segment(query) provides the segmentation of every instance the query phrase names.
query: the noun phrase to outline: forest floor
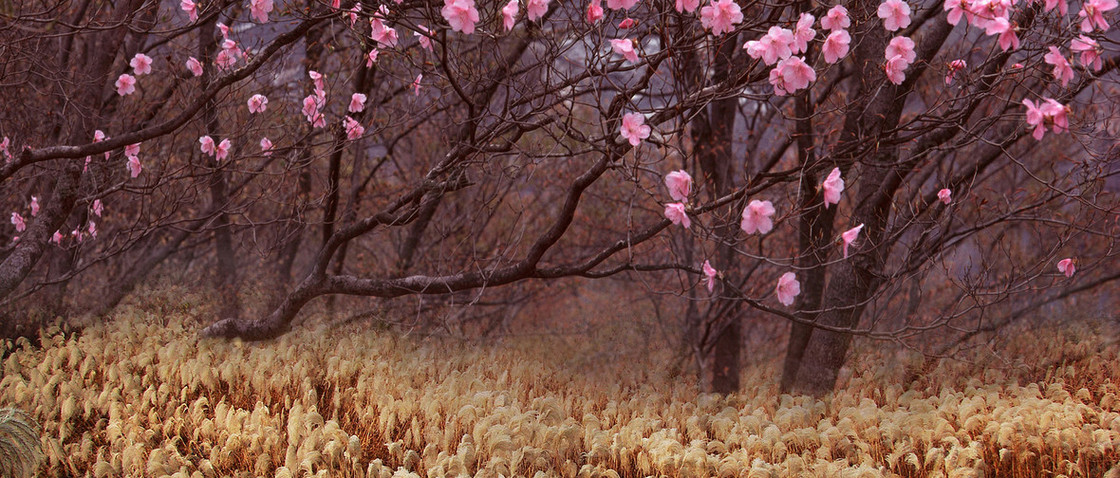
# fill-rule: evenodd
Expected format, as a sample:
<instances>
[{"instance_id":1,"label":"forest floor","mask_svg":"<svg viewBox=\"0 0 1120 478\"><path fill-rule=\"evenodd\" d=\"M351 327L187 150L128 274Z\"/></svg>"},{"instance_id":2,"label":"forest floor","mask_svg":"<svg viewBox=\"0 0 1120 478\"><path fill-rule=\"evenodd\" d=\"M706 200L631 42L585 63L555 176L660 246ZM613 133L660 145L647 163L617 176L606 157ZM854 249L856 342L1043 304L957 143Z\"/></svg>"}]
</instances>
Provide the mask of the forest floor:
<instances>
[{"instance_id":1,"label":"forest floor","mask_svg":"<svg viewBox=\"0 0 1120 478\"><path fill-rule=\"evenodd\" d=\"M423 337L361 324L308 320L278 340L256 343L198 339L197 331L205 322L204 296L168 288L122 305L109 319L69 335L56 328L44 331L39 347L24 340L3 345L0 407L20 407L42 424L43 456L39 476L225 476L440 477L749 476L832 477L1041 476L1120 477L1120 372L1115 327L1088 322L1053 330L1033 326L1001 346L998 360L945 361L906 384L924 357L858 340L850 369L835 393L823 401L777 394L781 354L759 355L743 373L744 392L727 397L699 393L690 374L675 372L670 347L645 347L622 356L614 352L634 345L614 343L613 331L600 331L592 337L529 335L489 343Z\"/></svg>"}]
</instances>

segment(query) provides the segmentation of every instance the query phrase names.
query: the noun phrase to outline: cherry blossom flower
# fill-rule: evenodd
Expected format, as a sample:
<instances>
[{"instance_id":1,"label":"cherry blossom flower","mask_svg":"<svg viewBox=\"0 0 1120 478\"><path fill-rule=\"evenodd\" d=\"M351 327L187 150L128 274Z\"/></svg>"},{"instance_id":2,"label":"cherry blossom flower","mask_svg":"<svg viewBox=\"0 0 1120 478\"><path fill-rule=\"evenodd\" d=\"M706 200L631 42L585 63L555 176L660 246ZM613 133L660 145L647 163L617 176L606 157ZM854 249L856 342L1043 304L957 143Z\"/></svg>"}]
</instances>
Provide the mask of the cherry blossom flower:
<instances>
[{"instance_id":1,"label":"cherry blossom flower","mask_svg":"<svg viewBox=\"0 0 1120 478\"><path fill-rule=\"evenodd\" d=\"M891 39L885 50L885 55L888 60L897 55L902 56L903 60L908 64L913 63L916 58L915 45L914 41L908 37L901 36L897 36Z\"/></svg>"},{"instance_id":2,"label":"cherry blossom flower","mask_svg":"<svg viewBox=\"0 0 1120 478\"><path fill-rule=\"evenodd\" d=\"M220 162L225 159L228 155L230 151L231 147L231 143L229 139L223 139L217 146L215 149L215 159Z\"/></svg>"},{"instance_id":3,"label":"cherry blossom flower","mask_svg":"<svg viewBox=\"0 0 1120 478\"><path fill-rule=\"evenodd\" d=\"M1064 17L1068 12L1068 4L1066 0L1045 0L1044 5L1044 11L1048 12L1052 10L1058 6L1060 15Z\"/></svg>"},{"instance_id":4,"label":"cherry blossom flower","mask_svg":"<svg viewBox=\"0 0 1120 478\"><path fill-rule=\"evenodd\" d=\"M901 85L906 78L905 71L910 64L900 55L896 55L888 59L884 69L888 80L897 85Z\"/></svg>"},{"instance_id":5,"label":"cherry blossom flower","mask_svg":"<svg viewBox=\"0 0 1120 478\"><path fill-rule=\"evenodd\" d=\"M666 175L664 181L669 191L670 197L675 200L685 202L690 193L693 180L690 175L684 170L677 170Z\"/></svg>"},{"instance_id":6,"label":"cherry blossom flower","mask_svg":"<svg viewBox=\"0 0 1120 478\"><path fill-rule=\"evenodd\" d=\"M848 256L848 248L855 240L864 226L864 224L862 223L857 226L846 231L841 234L842 240L842 246L843 256L846 260Z\"/></svg>"},{"instance_id":7,"label":"cherry blossom flower","mask_svg":"<svg viewBox=\"0 0 1120 478\"><path fill-rule=\"evenodd\" d=\"M12 212L10 221L15 227L17 233L21 233L26 230L26 224L24 218L17 212Z\"/></svg>"},{"instance_id":8,"label":"cherry blossom flower","mask_svg":"<svg viewBox=\"0 0 1120 478\"><path fill-rule=\"evenodd\" d=\"M755 234L753 233L765 234L769 232L773 229L773 221L771 217L777 212L770 201L766 201L752 200L743 211L741 217L741 229L748 234Z\"/></svg>"},{"instance_id":9,"label":"cherry blossom flower","mask_svg":"<svg viewBox=\"0 0 1120 478\"><path fill-rule=\"evenodd\" d=\"M38 201L38 196L31 196L30 207L30 212L32 217L36 217L40 209L40 205Z\"/></svg>"},{"instance_id":10,"label":"cherry blossom flower","mask_svg":"<svg viewBox=\"0 0 1120 478\"><path fill-rule=\"evenodd\" d=\"M395 47L398 41L398 35L395 29L385 26L380 16L376 15L370 18L371 32L371 39L377 42L380 48L390 48ZM473 32L473 22L471 26ZM445 5L444 9L448 8Z\"/></svg>"},{"instance_id":11,"label":"cherry blossom flower","mask_svg":"<svg viewBox=\"0 0 1120 478\"><path fill-rule=\"evenodd\" d=\"M379 52L375 47L367 55L366 63L366 67L368 68L372 67L373 63L377 60Z\"/></svg>"},{"instance_id":12,"label":"cherry blossom flower","mask_svg":"<svg viewBox=\"0 0 1120 478\"><path fill-rule=\"evenodd\" d=\"M787 272L779 278L775 291L779 302L786 306L791 306L794 302L794 298L800 294L800 283L797 281L796 276L793 272Z\"/></svg>"},{"instance_id":13,"label":"cherry blossom flower","mask_svg":"<svg viewBox=\"0 0 1120 478\"><path fill-rule=\"evenodd\" d=\"M607 8L614 10L627 10L633 7L637 2L637 0L607 0Z\"/></svg>"},{"instance_id":14,"label":"cherry blossom flower","mask_svg":"<svg viewBox=\"0 0 1120 478\"><path fill-rule=\"evenodd\" d=\"M1101 54L1102 50L1099 44L1095 40L1084 35L1081 35L1077 38L1072 40L1070 49L1074 52L1080 52L1081 56L1080 60L1083 66L1087 68L1091 67L1094 71L1098 71L1103 67L1102 63Z\"/></svg>"},{"instance_id":15,"label":"cherry blossom flower","mask_svg":"<svg viewBox=\"0 0 1120 478\"><path fill-rule=\"evenodd\" d=\"M261 113L265 111L267 107L268 99L263 95L259 94L255 94L249 98L247 102L248 108L251 114L254 113Z\"/></svg>"},{"instance_id":16,"label":"cherry blossom flower","mask_svg":"<svg viewBox=\"0 0 1120 478\"><path fill-rule=\"evenodd\" d=\"M613 51L621 55L628 61L635 63L639 62L638 54L635 48L634 42L630 39L611 39L610 42Z\"/></svg>"},{"instance_id":17,"label":"cherry blossom flower","mask_svg":"<svg viewBox=\"0 0 1120 478\"><path fill-rule=\"evenodd\" d=\"M418 96L420 94L421 86L421 82L423 75L422 73L418 74L412 85L414 92L414 96Z\"/></svg>"},{"instance_id":18,"label":"cherry blossom flower","mask_svg":"<svg viewBox=\"0 0 1120 478\"><path fill-rule=\"evenodd\" d=\"M139 76L151 73L151 65L153 60L148 56L142 53L137 53L130 61L130 65L133 69L136 76Z\"/></svg>"},{"instance_id":19,"label":"cherry blossom flower","mask_svg":"<svg viewBox=\"0 0 1120 478\"><path fill-rule=\"evenodd\" d=\"M884 28L889 31L895 31L910 25L911 21L910 16L911 10L908 4L902 0L886 0L879 5L877 12L877 16L883 20Z\"/></svg>"},{"instance_id":20,"label":"cherry blossom flower","mask_svg":"<svg viewBox=\"0 0 1120 478\"><path fill-rule=\"evenodd\" d=\"M827 12L825 16L820 19L821 27L824 29L832 31L847 29L851 23L848 15L848 11L843 5L835 5Z\"/></svg>"},{"instance_id":21,"label":"cherry blossom flower","mask_svg":"<svg viewBox=\"0 0 1120 478\"><path fill-rule=\"evenodd\" d=\"M815 38L816 32L812 27L815 20L812 14L802 13L793 32L794 42L793 40L794 53L807 52L808 42Z\"/></svg>"},{"instance_id":22,"label":"cherry blossom flower","mask_svg":"<svg viewBox=\"0 0 1120 478\"><path fill-rule=\"evenodd\" d=\"M128 160L126 166L127 170L130 172L132 178L136 178L142 171L142 164L137 156L128 156Z\"/></svg>"},{"instance_id":23,"label":"cherry blossom flower","mask_svg":"<svg viewBox=\"0 0 1120 478\"><path fill-rule=\"evenodd\" d=\"M675 10L679 13L691 13L696 11L700 4L700 0L675 0Z\"/></svg>"},{"instance_id":24,"label":"cherry blossom flower","mask_svg":"<svg viewBox=\"0 0 1120 478\"><path fill-rule=\"evenodd\" d=\"M672 222L672 224L680 225L689 230L691 223L690 218L687 216L684 205L680 203L671 203L666 205L664 212L664 216Z\"/></svg>"},{"instance_id":25,"label":"cherry blossom flower","mask_svg":"<svg viewBox=\"0 0 1120 478\"><path fill-rule=\"evenodd\" d=\"M89 221L88 226L87 228L88 232L92 238L96 238L97 236L97 227L95 222L93 221Z\"/></svg>"},{"instance_id":26,"label":"cherry blossom flower","mask_svg":"<svg viewBox=\"0 0 1120 478\"><path fill-rule=\"evenodd\" d=\"M432 51L431 39L429 35L431 34L429 29L422 25L417 25L418 30L412 34L417 38L419 43L421 47L429 51Z\"/></svg>"},{"instance_id":27,"label":"cherry blossom flower","mask_svg":"<svg viewBox=\"0 0 1120 478\"><path fill-rule=\"evenodd\" d=\"M1081 9L1078 14L1082 19L1080 27L1083 32L1093 31L1094 25L1103 31L1109 30L1109 24L1104 18L1104 12L1117 8L1118 4L1117 0L1085 0Z\"/></svg>"},{"instance_id":28,"label":"cherry blossom flower","mask_svg":"<svg viewBox=\"0 0 1120 478\"><path fill-rule=\"evenodd\" d=\"M630 18L626 18L618 24L618 29L623 30L628 29L632 27L637 23L634 19Z\"/></svg>"},{"instance_id":29,"label":"cherry blossom flower","mask_svg":"<svg viewBox=\"0 0 1120 478\"><path fill-rule=\"evenodd\" d=\"M273 0L250 0L250 12L252 17L259 23L266 23L269 21L268 14L274 9ZM353 25L353 19L351 23Z\"/></svg>"},{"instance_id":30,"label":"cherry blossom flower","mask_svg":"<svg viewBox=\"0 0 1120 478\"><path fill-rule=\"evenodd\" d=\"M475 29L475 23L479 21L479 15L474 0L445 0L445 4L441 11L442 16L446 19L454 31L460 31L465 34L472 34Z\"/></svg>"},{"instance_id":31,"label":"cherry blossom flower","mask_svg":"<svg viewBox=\"0 0 1120 478\"><path fill-rule=\"evenodd\" d=\"M94 135L93 142L95 143L104 141L108 138L103 131L99 130L95 130ZM106 151L104 154L105 159L109 159L110 155L110 151ZM88 165L88 160L87 163Z\"/></svg>"},{"instance_id":32,"label":"cherry blossom flower","mask_svg":"<svg viewBox=\"0 0 1120 478\"><path fill-rule=\"evenodd\" d=\"M208 135L199 138L200 147L201 153L213 156L215 153L215 143L213 139Z\"/></svg>"},{"instance_id":33,"label":"cherry blossom flower","mask_svg":"<svg viewBox=\"0 0 1120 478\"><path fill-rule=\"evenodd\" d=\"M937 195L940 201L942 201L945 205L949 205L951 202L951 192L948 188L944 188L939 191Z\"/></svg>"},{"instance_id":34,"label":"cherry blossom flower","mask_svg":"<svg viewBox=\"0 0 1120 478\"><path fill-rule=\"evenodd\" d=\"M228 26L221 22L216 22L216 26L219 30L219 31L223 38L223 40L228 40L230 29Z\"/></svg>"},{"instance_id":35,"label":"cherry blossom flower","mask_svg":"<svg viewBox=\"0 0 1120 478\"><path fill-rule=\"evenodd\" d=\"M1026 120L1029 126L1035 126L1032 136L1037 140L1041 140L1045 133L1044 116L1041 110L1034 102L1029 99L1024 99L1023 104L1027 107Z\"/></svg>"},{"instance_id":36,"label":"cherry blossom flower","mask_svg":"<svg viewBox=\"0 0 1120 478\"><path fill-rule=\"evenodd\" d=\"M642 140L648 138L651 133L651 127L645 124L645 117L640 113L629 113L624 115L621 122L620 133L633 146L638 146Z\"/></svg>"},{"instance_id":37,"label":"cherry blossom flower","mask_svg":"<svg viewBox=\"0 0 1120 478\"><path fill-rule=\"evenodd\" d=\"M198 17L197 7L195 3L191 0L181 0L180 7L183 11L187 13L189 17L191 22L197 21Z\"/></svg>"},{"instance_id":38,"label":"cherry blossom flower","mask_svg":"<svg viewBox=\"0 0 1120 478\"><path fill-rule=\"evenodd\" d=\"M215 65L219 67L219 69L224 70L230 69L235 65L237 60L235 55L228 49L224 49L215 56Z\"/></svg>"},{"instance_id":39,"label":"cherry blossom flower","mask_svg":"<svg viewBox=\"0 0 1120 478\"><path fill-rule=\"evenodd\" d=\"M800 89L807 88L809 84L816 79L815 71L800 57L793 56L778 63L776 68L781 72L783 83L783 89L790 93Z\"/></svg>"},{"instance_id":40,"label":"cherry blossom flower","mask_svg":"<svg viewBox=\"0 0 1120 478\"><path fill-rule=\"evenodd\" d=\"M140 143L134 143L126 146L124 150L126 156L138 156L140 147Z\"/></svg>"},{"instance_id":41,"label":"cherry blossom flower","mask_svg":"<svg viewBox=\"0 0 1120 478\"><path fill-rule=\"evenodd\" d=\"M714 267L712 267L709 260L705 260L702 269L705 276L706 285L709 293L713 293L718 272Z\"/></svg>"},{"instance_id":42,"label":"cherry blossom flower","mask_svg":"<svg viewBox=\"0 0 1120 478\"><path fill-rule=\"evenodd\" d=\"M1020 41L1016 33L1016 27L1005 17L998 17L989 22L986 27L985 33L989 35L999 34L998 42L1002 50L1015 49L1019 49Z\"/></svg>"},{"instance_id":43,"label":"cherry blossom flower","mask_svg":"<svg viewBox=\"0 0 1120 478\"><path fill-rule=\"evenodd\" d=\"M530 22L535 21L544 17L548 10L548 5L551 0L527 0L526 4L527 18Z\"/></svg>"},{"instance_id":44,"label":"cherry blossom flower","mask_svg":"<svg viewBox=\"0 0 1120 478\"><path fill-rule=\"evenodd\" d=\"M203 67L200 61L194 57L190 57L186 62L186 66L191 73L196 77L203 75Z\"/></svg>"},{"instance_id":45,"label":"cherry blossom flower","mask_svg":"<svg viewBox=\"0 0 1120 478\"><path fill-rule=\"evenodd\" d=\"M302 112L312 126L316 128L325 126L325 116L318 111L325 105L325 100L322 95L312 94L304 98L303 103Z\"/></svg>"},{"instance_id":46,"label":"cherry blossom flower","mask_svg":"<svg viewBox=\"0 0 1120 478\"><path fill-rule=\"evenodd\" d=\"M731 32L734 25L741 23L743 19L743 15L739 6L734 0L712 0L709 4L701 9L701 22L704 28L709 29L713 35L718 36L725 32Z\"/></svg>"},{"instance_id":47,"label":"cherry blossom flower","mask_svg":"<svg viewBox=\"0 0 1120 478\"><path fill-rule=\"evenodd\" d=\"M94 215L98 217L102 217L103 211L103 202L99 199L95 199L92 204L91 209Z\"/></svg>"},{"instance_id":48,"label":"cherry blossom flower","mask_svg":"<svg viewBox=\"0 0 1120 478\"><path fill-rule=\"evenodd\" d=\"M971 15L970 11L971 5L970 0L945 0L943 7L943 10L948 12L947 20L949 24L954 25L958 24L962 16L967 13Z\"/></svg>"},{"instance_id":49,"label":"cherry blossom flower","mask_svg":"<svg viewBox=\"0 0 1120 478\"><path fill-rule=\"evenodd\" d=\"M834 64L844 57L849 53L851 37L849 33L844 29L832 31L823 43L822 50L826 62L830 64Z\"/></svg>"},{"instance_id":50,"label":"cherry blossom flower","mask_svg":"<svg viewBox=\"0 0 1120 478\"><path fill-rule=\"evenodd\" d=\"M838 167L834 168L823 182L822 185L824 204L827 210L830 204L838 204L842 193L845 187L844 181L841 177L841 173Z\"/></svg>"},{"instance_id":51,"label":"cherry blossom flower","mask_svg":"<svg viewBox=\"0 0 1120 478\"><path fill-rule=\"evenodd\" d=\"M59 233L61 232L56 230L52 236L51 242L55 243L57 246L61 246L61 242L63 237L61 233Z\"/></svg>"},{"instance_id":52,"label":"cherry blossom flower","mask_svg":"<svg viewBox=\"0 0 1120 478\"><path fill-rule=\"evenodd\" d=\"M967 67L966 61L962 59L954 60L948 64L948 72L945 79L946 85L951 84L954 78L957 73L963 70Z\"/></svg>"},{"instance_id":53,"label":"cherry blossom flower","mask_svg":"<svg viewBox=\"0 0 1120 478\"><path fill-rule=\"evenodd\" d=\"M135 92L136 79L132 75L126 74L121 74L116 81L115 84L117 91L120 96L124 96L129 95Z\"/></svg>"},{"instance_id":54,"label":"cherry blossom flower","mask_svg":"<svg viewBox=\"0 0 1120 478\"><path fill-rule=\"evenodd\" d=\"M361 93L353 93L348 107L348 111L354 113L361 112L364 108L364 104L367 99L366 95Z\"/></svg>"},{"instance_id":55,"label":"cherry blossom flower","mask_svg":"<svg viewBox=\"0 0 1120 478\"><path fill-rule=\"evenodd\" d=\"M1058 270L1068 278L1072 277L1076 271L1076 267L1072 258L1068 258L1058 261L1057 266Z\"/></svg>"},{"instance_id":56,"label":"cherry blossom flower","mask_svg":"<svg viewBox=\"0 0 1120 478\"><path fill-rule=\"evenodd\" d=\"M768 33L756 41L748 41L743 47L752 58L761 58L768 65L774 64L780 60L788 58L792 55L791 45L795 41L793 32L789 30L777 26L773 26L769 29Z\"/></svg>"},{"instance_id":57,"label":"cherry blossom flower","mask_svg":"<svg viewBox=\"0 0 1120 478\"><path fill-rule=\"evenodd\" d=\"M0 139L0 152L2 152L8 162L12 159L12 155L9 149L10 143L10 139L5 135L1 141Z\"/></svg>"},{"instance_id":58,"label":"cherry blossom flower","mask_svg":"<svg viewBox=\"0 0 1120 478\"><path fill-rule=\"evenodd\" d=\"M592 0L589 4L586 15L586 20L592 24L596 23L604 17L604 12L600 0Z\"/></svg>"},{"instance_id":59,"label":"cherry blossom flower","mask_svg":"<svg viewBox=\"0 0 1120 478\"><path fill-rule=\"evenodd\" d=\"M1045 62L1054 66L1053 73L1054 77L1061 82L1063 87L1067 86L1069 81L1073 79L1074 74L1073 70L1068 61L1061 53L1057 47L1053 46L1049 46L1049 52L1043 56Z\"/></svg>"},{"instance_id":60,"label":"cherry blossom flower","mask_svg":"<svg viewBox=\"0 0 1120 478\"><path fill-rule=\"evenodd\" d=\"M361 6L361 2L356 2L354 6L349 10L348 15L350 22L350 26L353 27L356 22L358 18L358 13L360 13L362 9Z\"/></svg>"},{"instance_id":61,"label":"cherry blossom flower","mask_svg":"<svg viewBox=\"0 0 1120 478\"><path fill-rule=\"evenodd\" d=\"M786 87L782 69L778 66L770 70L769 81L774 88L776 96L784 96L789 93Z\"/></svg>"},{"instance_id":62,"label":"cherry blossom flower","mask_svg":"<svg viewBox=\"0 0 1120 478\"><path fill-rule=\"evenodd\" d=\"M347 134L347 140L354 140L360 138L364 134L365 130L363 126L360 123L349 116L346 116L344 120L344 127Z\"/></svg>"},{"instance_id":63,"label":"cherry blossom flower","mask_svg":"<svg viewBox=\"0 0 1120 478\"><path fill-rule=\"evenodd\" d=\"M1053 132L1057 134L1068 131L1068 107L1051 98L1045 98L1045 102L1040 107L1043 114L1050 124Z\"/></svg>"},{"instance_id":64,"label":"cherry blossom flower","mask_svg":"<svg viewBox=\"0 0 1120 478\"><path fill-rule=\"evenodd\" d=\"M514 28L516 17L519 12L519 5L518 0L511 0L502 8L501 12L503 17L503 25L506 30L510 31Z\"/></svg>"},{"instance_id":65,"label":"cherry blossom flower","mask_svg":"<svg viewBox=\"0 0 1120 478\"><path fill-rule=\"evenodd\" d=\"M263 155L268 156L272 154L271 150L273 149L273 144L269 138L263 137L259 143Z\"/></svg>"}]
</instances>

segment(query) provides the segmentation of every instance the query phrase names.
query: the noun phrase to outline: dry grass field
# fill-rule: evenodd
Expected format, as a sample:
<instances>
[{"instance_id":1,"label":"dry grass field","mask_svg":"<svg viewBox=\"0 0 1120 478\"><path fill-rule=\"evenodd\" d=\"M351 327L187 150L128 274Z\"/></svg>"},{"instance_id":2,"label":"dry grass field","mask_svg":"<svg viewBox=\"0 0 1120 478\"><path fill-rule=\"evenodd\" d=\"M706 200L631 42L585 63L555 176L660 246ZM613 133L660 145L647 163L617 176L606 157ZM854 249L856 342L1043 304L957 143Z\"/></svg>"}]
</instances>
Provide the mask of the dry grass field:
<instances>
[{"instance_id":1,"label":"dry grass field","mask_svg":"<svg viewBox=\"0 0 1120 478\"><path fill-rule=\"evenodd\" d=\"M699 394L691 380L673 376L666 356L653 352L619 357L601 353L602 342L541 336L506 339L494 344L417 337L358 325L305 324L277 341L259 343L200 340L194 335L205 311L204 298L169 288L119 308L111 321L87 327L79 336L45 331L40 348L24 342L5 344L0 406L22 408L43 425L41 476L330 477L705 477L714 476L785 477L949 477L1120 476L1120 380L1114 335L1098 329L1027 330L1001 346L1001 360L984 359L979 363L946 362L910 385L900 382L923 358L872 343L861 344L851 373L828 401L776 395L780 354L751 363L743 393L729 397Z\"/></svg>"}]
</instances>

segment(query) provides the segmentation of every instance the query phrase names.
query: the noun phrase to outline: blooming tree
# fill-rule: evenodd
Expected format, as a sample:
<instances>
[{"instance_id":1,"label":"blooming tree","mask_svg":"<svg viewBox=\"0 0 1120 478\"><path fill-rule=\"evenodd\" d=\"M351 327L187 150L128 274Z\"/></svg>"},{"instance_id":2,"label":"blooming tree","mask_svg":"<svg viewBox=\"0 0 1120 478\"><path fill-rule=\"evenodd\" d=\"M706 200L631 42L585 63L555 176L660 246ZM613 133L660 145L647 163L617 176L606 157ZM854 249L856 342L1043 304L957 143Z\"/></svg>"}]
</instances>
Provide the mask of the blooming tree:
<instances>
[{"instance_id":1,"label":"blooming tree","mask_svg":"<svg viewBox=\"0 0 1120 478\"><path fill-rule=\"evenodd\" d=\"M464 297L472 303L504 286L570 277L601 278L644 274L659 279L632 282L689 298L681 320L706 390L737 390L743 330L766 316L791 323L782 389L820 395L834 388L853 335L918 344L933 330L986 327L982 313L1029 291L1040 304L1080 280L1085 292L1114 280L1117 200L1107 192L1117 167L1115 1L898 0L756 5L729 0L660 2L627 0L479 2L231 1L133 2L97 9L23 2L0 14L7 65L0 122L0 180L12 225L0 237L0 299L9 304L51 293L97 268L115 290L127 290L163 261L208 261L223 307L203 335L260 339L283 334L311 299L340 295L388 299L404 296ZM238 291L248 276L276 284L269 310L243 317ZM90 294L111 306L118 294ZM28 28L62 24L62 32Z\"/></svg>"}]
</instances>

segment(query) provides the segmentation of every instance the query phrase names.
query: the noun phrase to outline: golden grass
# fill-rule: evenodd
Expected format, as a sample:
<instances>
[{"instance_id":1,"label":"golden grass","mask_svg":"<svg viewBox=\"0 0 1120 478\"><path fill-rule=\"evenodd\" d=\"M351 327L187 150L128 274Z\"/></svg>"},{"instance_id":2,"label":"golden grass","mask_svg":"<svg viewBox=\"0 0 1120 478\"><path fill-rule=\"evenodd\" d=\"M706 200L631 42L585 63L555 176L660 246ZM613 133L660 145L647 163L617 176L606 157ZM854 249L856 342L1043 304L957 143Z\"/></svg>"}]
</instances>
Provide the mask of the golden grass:
<instances>
[{"instance_id":1,"label":"golden grass","mask_svg":"<svg viewBox=\"0 0 1120 478\"><path fill-rule=\"evenodd\" d=\"M45 331L41 348L9 343L0 386L0 406L22 407L44 426L42 476L240 476L425 477L806 476L813 477L1120 476L1120 404L1115 349L1097 350L1108 338L1043 333L1023 340L1047 343L1039 351L1086 349L1077 362L1041 369L993 368L981 373L962 364L939 367L912 389L897 385L906 368L878 365L888 363L920 364L921 359L865 343L852 373L829 401L775 395L779 357L753 364L744 377L745 393L726 398L704 394L665 371L665 356L629 357L593 367L568 367L595 351L545 337L498 346L418 339L351 326L304 325L278 340L260 344L196 339L201 298L169 288L158 301L122 307L112 322L86 328L80 337Z\"/></svg>"}]
</instances>

